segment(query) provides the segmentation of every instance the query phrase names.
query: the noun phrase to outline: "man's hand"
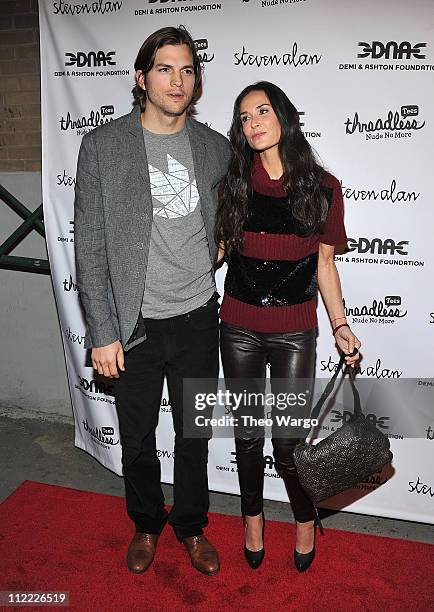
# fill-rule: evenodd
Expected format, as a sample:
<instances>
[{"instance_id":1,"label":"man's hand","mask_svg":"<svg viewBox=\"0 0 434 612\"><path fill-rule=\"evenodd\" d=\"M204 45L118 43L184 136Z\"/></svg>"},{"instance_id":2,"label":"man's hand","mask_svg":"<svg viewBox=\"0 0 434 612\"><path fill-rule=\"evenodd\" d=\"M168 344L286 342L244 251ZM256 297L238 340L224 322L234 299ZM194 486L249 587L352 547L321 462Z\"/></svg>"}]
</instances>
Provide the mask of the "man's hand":
<instances>
[{"instance_id":1,"label":"man's hand","mask_svg":"<svg viewBox=\"0 0 434 612\"><path fill-rule=\"evenodd\" d=\"M125 371L124 362L124 353L120 341L118 340L113 343L106 346L92 349L91 354L91 358L94 369L98 371L99 374L109 378L119 378L118 366L121 371Z\"/></svg>"}]
</instances>

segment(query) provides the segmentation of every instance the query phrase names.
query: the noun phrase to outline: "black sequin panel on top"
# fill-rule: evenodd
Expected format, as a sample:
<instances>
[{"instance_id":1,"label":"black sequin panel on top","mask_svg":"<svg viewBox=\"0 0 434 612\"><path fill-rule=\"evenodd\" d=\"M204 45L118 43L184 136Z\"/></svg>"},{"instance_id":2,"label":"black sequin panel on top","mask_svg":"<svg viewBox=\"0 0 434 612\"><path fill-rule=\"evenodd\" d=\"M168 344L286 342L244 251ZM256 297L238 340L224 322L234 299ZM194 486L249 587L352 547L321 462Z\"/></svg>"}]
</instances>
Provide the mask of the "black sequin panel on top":
<instances>
[{"instance_id":1,"label":"black sequin panel on top","mask_svg":"<svg viewBox=\"0 0 434 612\"><path fill-rule=\"evenodd\" d=\"M244 230L251 232L277 234L293 234L301 236L305 233L300 223L292 216L291 205L288 197L278 198L268 196L253 192L249 200L247 220L244 225ZM327 202L327 206L330 207L332 196L332 190L326 187L322 187L321 190Z\"/></svg>"},{"instance_id":2,"label":"black sequin panel on top","mask_svg":"<svg viewBox=\"0 0 434 612\"><path fill-rule=\"evenodd\" d=\"M251 305L264 307L275 306L285 306L302 303L316 297L318 288L317 281L317 272L318 253L314 253L296 261L278 260L265 260L244 256L234 251L230 259L225 281L225 291L234 298Z\"/></svg>"},{"instance_id":3,"label":"black sequin panel on top","mask_svg":"<svg viewBox=\"0 0 434 612\"><path fill-rule=\"evenodd\" d=\"M291 206L287 197L280 198L274 197L272 199L268 196L253 192L251 197L249 198L247 218L244 225L244 230L251 232L277 234L296 234L300 227L293 217L291 210Z\"/></svg>"},{"instance_id":4,"label":"black sequin panel on top","mask_svg":"<svg viewBox=\"0 0 434 612\"><path fill-rule=\"evenodd\" d=\"M242 302L261 307L286 306L303 303L317 297L318 288L317 277L318 251L298 260L266 260L245 256L235 251L229 258L224 290L234 298ZM293 218L289 197L272 197L253 192L249 200L247 220L244 225L244 231L265 234L303 235L303 229L298 221ZM322 186L322 192L330 206L333 191Z\"/></svg>"}]
</instances>

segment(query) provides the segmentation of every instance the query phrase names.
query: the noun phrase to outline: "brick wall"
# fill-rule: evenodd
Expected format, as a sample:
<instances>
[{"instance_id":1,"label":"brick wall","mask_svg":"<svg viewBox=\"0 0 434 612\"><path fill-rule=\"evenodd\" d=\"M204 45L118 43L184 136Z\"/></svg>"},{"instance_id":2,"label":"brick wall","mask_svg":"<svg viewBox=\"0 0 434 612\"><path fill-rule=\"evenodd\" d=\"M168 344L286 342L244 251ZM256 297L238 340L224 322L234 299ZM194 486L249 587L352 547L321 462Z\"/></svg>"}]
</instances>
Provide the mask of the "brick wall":
<instances>
[{"instance_id":1,"label":"brick wall","mask_svg":"<svg viewBox=\"0 0 434 612\"><path fill-rule=\"evenodd\" d=\"M0 0L0 171L41 171L40 87L38 0Z\"/></svg>"}]
</instances>

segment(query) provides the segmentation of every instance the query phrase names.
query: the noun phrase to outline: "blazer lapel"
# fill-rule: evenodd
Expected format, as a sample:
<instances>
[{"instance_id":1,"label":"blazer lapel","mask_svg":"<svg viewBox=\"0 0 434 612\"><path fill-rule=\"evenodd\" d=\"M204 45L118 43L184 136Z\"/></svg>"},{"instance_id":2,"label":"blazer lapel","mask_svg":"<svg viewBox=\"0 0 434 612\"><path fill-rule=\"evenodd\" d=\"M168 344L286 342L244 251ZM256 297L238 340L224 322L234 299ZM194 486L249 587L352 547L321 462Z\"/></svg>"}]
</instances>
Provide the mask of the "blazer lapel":
<instances>
[{"instance_id":1,"label":"blazer lapel","mask_svg":"<svg viewBox=\"0 0 434 612\"><path fill-rule=\"evenodd\" d=\"M196 183L201 201L202 203L204 195L206 192L206 185L204 173L204 166L206 155L206 143L202 138L194 123L194 120L187 118L186 123L187 130L189 137L194 167Z\"/></svg>"},{"instance_id":2,"label":"blazer lapel","mask_svg":"<svg viewBox=\"0 0 434 612\"><path fill-rule=\"evenodd\" d=\"M189 136L195 172L196 183L200 198L200 206L207 236L210 255L211 264L214 268L216 256L216 245L214 236L215 208L211 197L210 182L210 174L205 171L207 167L205 163L207 154L207 143L201 132L196 126L194 120L187 119L187 128Z\"/></svg>"},{"instance_id":3,"label":"blazer lapel","mask_svg":"<svg viewBox=\"0 0 434 612\"><path fill-rule=\"evenodd\" d=\"M130 142L131 142L130 160L133 172L131 179L137 178L140 182L140 188L139 193L143 194L144 203L147 211L152 217L152 202L150 181L146 151L141 120L141 111L139 106L135 106L130 114L129 127Z\"/></svg>"}]
</instances>

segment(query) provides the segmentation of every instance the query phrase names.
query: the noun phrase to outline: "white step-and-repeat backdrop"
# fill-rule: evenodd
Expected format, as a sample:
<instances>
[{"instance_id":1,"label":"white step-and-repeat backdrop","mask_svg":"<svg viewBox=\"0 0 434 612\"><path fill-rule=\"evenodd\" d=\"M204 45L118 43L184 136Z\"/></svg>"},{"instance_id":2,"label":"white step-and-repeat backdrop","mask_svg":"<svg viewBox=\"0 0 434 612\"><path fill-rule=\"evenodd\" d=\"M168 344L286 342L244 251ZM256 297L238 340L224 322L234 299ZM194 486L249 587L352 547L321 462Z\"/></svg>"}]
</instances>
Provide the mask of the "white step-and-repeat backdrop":
<instances>
[{"instance_id":1,"label":"white step-and-repeat backdrop","mask_svg":"<svg viewBox=\"0 0 434 612\"><path fill-rule=\"evenodd\" d=\"M111 382L97 379L83 347L85 329L75 280L73 209L76 160L82 136L91 129L131 111L135 55L148 34L163 26L185 24L193 35L204 63L205 84L197 118L224 134L228 132L233 101L245 85L264 78L282 87L300 112L304 133L326 167L342 181L350 251L337 258L349 320L364 344L360 380L412 379L411 401L403 405L391 398L372 417L390 438L394 464L343 495L327 500L326 507L434 523L434 426L433 395L434 350L433 231L434 222L432 166L434 142L434 49L432 0L368 0L350 3L343 0L224 0L212 3L206 0L40 0L43 145L43 189L47 240L66 358L76 426L76 443L113 471L121 474L119 433ZM238 493L233 440L215 439L210 444L209 479L212 490ZM166 395L162 400L158 442L164 482L172 482L173 441L170 408ZM318 377L330 376L338 358L324 309L319 305ZM287 500L283 484L274 471L270 443L266 443L265 494L268 499ZM405 411L415 420L416 432L410 439L392 423L395 410ZM337 410L326 430L339 425L346 416ZM224 269L217 280L222 288Z\"/></svg>"}]
</instances>

